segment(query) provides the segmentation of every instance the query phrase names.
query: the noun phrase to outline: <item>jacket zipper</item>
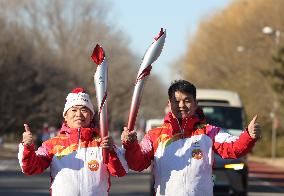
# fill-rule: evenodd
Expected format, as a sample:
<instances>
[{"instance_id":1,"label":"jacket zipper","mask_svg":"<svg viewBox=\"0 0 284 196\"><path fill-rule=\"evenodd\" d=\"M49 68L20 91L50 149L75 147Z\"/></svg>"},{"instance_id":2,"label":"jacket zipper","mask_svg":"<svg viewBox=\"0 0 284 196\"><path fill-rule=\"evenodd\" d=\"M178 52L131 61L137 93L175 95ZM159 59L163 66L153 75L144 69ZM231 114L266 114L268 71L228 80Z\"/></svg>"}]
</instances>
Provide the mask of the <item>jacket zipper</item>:
<instances>
[{"instance_id":1,"label":"jacket zipper","mask_svg":"<svg viewBox=\"0 0 284 196\"><path fill-rule=\"evenodd\" d=\"M77 139L78 146L77 153L79 153L80 147L80 135L81 131L80 128L77 128L78 136L78 141ZM77 176L79 188L78 191L79 189L79 196L81 195L81 191L80 193L81 187L81 182L80 184L81 180L82 179L79 179L81 175L80 176L80 172L78 172L78 178Z\"/></svg>"},{"instance_id":2,"label":"jacket zipper","mask_svg":"<svg viewBox=\"0 0 284 196\"><path fill-rule=\"evenodd\" d=\"M184 129L187 123L187 118L185 118L185 123L183 127L183 129L181 126L178 119L176 117L176 121L177 120L180 131L180 132L182 135L182 139L184 139Z\"/></svg>"},{"instance_id":3,"label":"jacket zipper","mask_svg":"<svg viewBox=\"0 0 284 196\"><path fill-rule=\"evenodd\" d=\"M80 139L80 131L81 133L80 128L77 128L78 134L78 140L77 141L78 145L78 149L79 149Z\"/></svg>"},{"instance_id":4,"label":"jacket zipper","mask_svg":"<svg viewBox=\"0 0 284 196\"><path fill-rule=\"evenodd\" d=\"M181 126L177 118L175 119L177 120L180 131L180 132L182 135L182 139L184 139L184 129L187 123L187 118L185 118L185 123L182 129ZM183 178L184 190L186 190L187 186L186 181L187 183L187 178L185 173L183 173ZM185 161L184 159L183 161ZM187 174L187 171L186 172Z\"/></svg>"}]
</instances>

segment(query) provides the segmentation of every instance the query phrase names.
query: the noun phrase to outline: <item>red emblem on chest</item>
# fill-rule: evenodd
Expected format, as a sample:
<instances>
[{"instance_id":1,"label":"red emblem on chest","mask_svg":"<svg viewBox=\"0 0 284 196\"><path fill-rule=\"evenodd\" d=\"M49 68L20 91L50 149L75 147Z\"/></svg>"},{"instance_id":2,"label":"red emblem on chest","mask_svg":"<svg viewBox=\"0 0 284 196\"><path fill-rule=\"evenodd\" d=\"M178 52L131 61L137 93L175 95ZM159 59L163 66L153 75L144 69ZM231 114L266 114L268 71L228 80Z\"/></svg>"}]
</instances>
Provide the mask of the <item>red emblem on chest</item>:
<instances>
[{"instance_id":1,"label":"red emblem on chest","mask_svg":"<svg viewBox=\"0 0 284 196\"><path fill-rule=\"evenodd\" d=\"M95 160L91 160L88 164L88 168L92 171L97 171L99 168L99 163Z\"/></svg>"}]
</instances>

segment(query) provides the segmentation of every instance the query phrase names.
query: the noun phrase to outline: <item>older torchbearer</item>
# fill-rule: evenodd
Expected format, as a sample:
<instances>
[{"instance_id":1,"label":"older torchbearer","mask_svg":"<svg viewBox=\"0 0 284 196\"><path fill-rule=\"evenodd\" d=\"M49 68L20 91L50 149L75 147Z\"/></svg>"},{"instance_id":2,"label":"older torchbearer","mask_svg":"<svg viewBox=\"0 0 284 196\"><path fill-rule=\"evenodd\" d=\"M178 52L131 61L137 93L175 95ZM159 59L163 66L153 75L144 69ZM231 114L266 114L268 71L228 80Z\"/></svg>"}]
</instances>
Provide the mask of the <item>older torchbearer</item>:
<instances>
[{"instance_id":1,"label":"older torchbearer","mask_svg":"<svg viewBox=\"0 0 284 196\"><path fill-rule=\"evenodd\" d=\"M142 60L142 62L139 69L136 81L134 91L132 98L131 104L128 121L128 125L127 127L130 132L134 130L134 126L135 124L136 118L141 100L143 88L152 68L152 63L157 60L157 59L160 55L163 48L165 42L166 32L162 27L161 30L158 35L154 38L154 41L147 50Z\"/></svg>"},{"instance_id":2,"label":"older torchbearer","mask_svg":"<svg viewBox=\"0 0 284 196\"><path fill-rule=\"evenodd\" d=\"M99 121L101 136L102 138L109 135L108 132L108 123L107 102L107 93L108 73L108 66L106 61L105 54L103 48L99 45L97 44L93 51L91 58L92 58L97 67L96 71L94 75L94 83L96 91L97 102L99 117ZM104 163L108 163L108 151L105 149L103 149L103 155Z\"/></svg>"}]
</instances>

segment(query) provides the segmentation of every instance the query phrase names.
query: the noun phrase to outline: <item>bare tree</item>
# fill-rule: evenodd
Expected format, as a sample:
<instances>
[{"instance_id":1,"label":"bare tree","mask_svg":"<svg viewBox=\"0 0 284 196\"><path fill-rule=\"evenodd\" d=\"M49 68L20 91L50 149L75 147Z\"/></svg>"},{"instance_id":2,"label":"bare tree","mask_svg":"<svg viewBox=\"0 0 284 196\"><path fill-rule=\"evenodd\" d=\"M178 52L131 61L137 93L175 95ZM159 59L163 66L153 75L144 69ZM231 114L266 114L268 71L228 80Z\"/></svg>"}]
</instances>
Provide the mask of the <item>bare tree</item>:
<instances>
[{"instance_id":1,"label":"bare tree","mask_svg":"<svg viewBox=\"0 0 284 196\"><path fill-rule=\"evenodd\" d=\"M284 1L278 0L273 0L273 3L268 3L264 0L253 1L245 0L235 0L233 3L223 10L212 15L212 17L204 19L199 28L195 36L189 39L187 51L180 62L183 71L184 77L197 84L198 88L219 88L233 90L241 93L248 117L258 113L264 129L263 134L267 137L271 136L269 129L271 129L271 120L270 116L271 112L277 112L279 120L283 116L283 102L279 102L282 98L282 94L276 92L272 84L280 84L283 79L281 69L281 60L277 60L275 53L280 52L283 40L277 43L275 41L275 33L268 36L261 32L266 25L283 32L283 22L284 12L281 10L284 5ZM278 134L283 137L283 122L279 121L281 126L278 129ZM267 139L261 141L262 147L267 145ZM272 73L269 78L265 73ZM276 77L277 73L279 77Z\"/></svg>"},{"instance_id":2,"label":"bare tree","mask_svg":"<svg viewBox=\"0 0 284 196\"><path fill-rule=\"evenodd\" d=\"M1 22L3 27L0 32L1 36L0 41L1 46L0 51L1 60L0 63L0 78L1 94L0 111L4 113L1 117L0 134L3 134L3 132L12 131L22 126L23 122L29 122L32 120L39 120L45 117L47 121L51 119L55 120L58 115L56 115L56 108L52 107L43 107L50 102L43 103L50 98L55 96L47 96L52 93L56 96L60 94L60 84L55 92L50 89L55 86L55 81L60 82L65 78L56 75L56 73L61 73L61 69L50 69L49 64L56 63L50 59L44 59L38 58L36 49L33 43L33 39L28 33L27 29L14 24L7 24L4 19L0 17ZM45 54L51 57L55 55L49 50L45 50ZM53 81L49 81L51 78L45 76L53 76Z\"/></svg>"},{"instance_id":3,"label":"bare tree","mask_svg":"<svg viewBox=\"0 0 284 196\"><path fill-rule=\"evenodd\" d=\"M20 52L16 53L22 58L24 63L14 62L10 64L11 68L17 70L10 75L11 79L15 79L20 73L31 80L30 87L24 90L33 94L23 98L18 109L23 108L23 112L17 119L15 124L11 123L9 127L1 125L1 129L5 132L22 126L24 120L33 121L34 125L38 127L42 122L47 121L52 124L60 123L66 94L73 88L77 86L81 86L86 88L93 98L93 102L96 103L93 81L93 75L95 71L95 66L91 60L90 56L94 46L98 43L105 49L107 59L109 66L109 118L112 130L118 122L126 122L131 99L134 81L138 70L139 63L137 56L131 52L128 46L128 41L119 30L116 30L114 25L107 25L108 7L100 1L93 1L88 0L84 1L67 0L63 1L55 0L45 0L41 1L31 0L15 1L17 0L0 0L0 7L3 24L7 26L7 32L2 28L0 32L12 38L10 39L2 38L15 45L14 48L9 48L5 45L1 48L8 51L7 59L17 59L10 53ZM152 117L158 115L158 111L162 111L164 106L155 102L164 94L154 93L148 93L149 96L144 96L143 99L148 100L143 110L147 116ZM156 86L158 90L164 88L157 78L153 75L153 84L145 89L145 94L153 90L149 87ZM23 64L29 66L33 71L30 76L26 72L15 68ZM27 99L33 99L32 110L24 110L27 105ZM11 115L15 113L16 106L10 103L12 113L6 117L15 120ZM1 100L7 99L1 93ZM6 52L0 52L1 58ZM11 85L17 86L16 81ZM6 71L7 67L3 71L4 75ZM15 95L10 95L16 99Z\"/></svg>"},{"instance_id":4,"label":"bare tree","mask_svg":"<svg viewBox=\"0 0 284 196\"><path fill-rule=\"evenodd\" d=\"M267 2L262 0L255 2L244 0L235 1L224 10L215 14L212 18L205 20L200 26L195 37L190 39L188 43L188 49L181 62L184 76L198 85L198 87L217 88L231 89L239 92L242 96L249 116L260 111L268 111L260 114L263 121L270 124L269 115L271 109L271 105L262 103L272 103L273 96L274 92L271 86L271 80L263 75L263 70L271 69L275 64L272 59L272 51L275 49L272 37L268 37L262 33L262 27L269 25L274 26L280 29L283 27L281 20L283 13L281 9L284 2L280 0L274 0L272 4L267 4Z\"/></svg>"}]
</instances>

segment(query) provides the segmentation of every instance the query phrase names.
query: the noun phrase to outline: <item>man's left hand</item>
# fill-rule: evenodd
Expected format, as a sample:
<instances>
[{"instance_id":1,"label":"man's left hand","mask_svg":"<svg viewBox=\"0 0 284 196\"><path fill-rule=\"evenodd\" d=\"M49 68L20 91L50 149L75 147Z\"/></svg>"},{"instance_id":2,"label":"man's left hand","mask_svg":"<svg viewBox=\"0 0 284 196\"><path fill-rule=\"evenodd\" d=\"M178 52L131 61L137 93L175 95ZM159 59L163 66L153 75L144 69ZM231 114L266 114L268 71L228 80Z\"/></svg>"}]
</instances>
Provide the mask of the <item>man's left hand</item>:
<instances>
[{"instance_id":1,"label":"man's left hand","mask_svg":"<svg viewBox=\"0 0 284 196\"><path fill-rule=\"evenodd\" d=\"M261 129L260 124L256 122L257 120L257 114L251 121L248 126L248 131L250 136L254 139L260 139L261 137Z\"/></svg>"}]
</instances>

